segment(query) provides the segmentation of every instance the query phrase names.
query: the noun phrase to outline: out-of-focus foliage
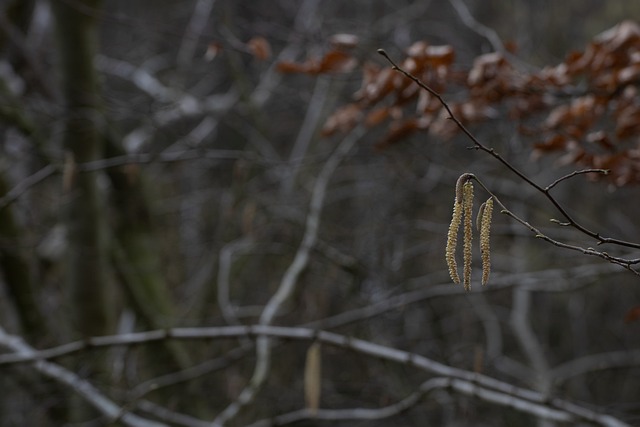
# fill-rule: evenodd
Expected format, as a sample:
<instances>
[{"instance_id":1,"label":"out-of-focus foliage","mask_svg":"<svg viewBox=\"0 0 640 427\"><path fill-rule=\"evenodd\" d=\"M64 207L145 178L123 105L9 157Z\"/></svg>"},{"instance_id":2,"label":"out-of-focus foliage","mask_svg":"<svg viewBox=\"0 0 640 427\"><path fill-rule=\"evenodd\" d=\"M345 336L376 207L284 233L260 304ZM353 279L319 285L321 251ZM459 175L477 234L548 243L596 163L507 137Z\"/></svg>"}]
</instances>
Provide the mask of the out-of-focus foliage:
<instances>
[{"instance_id":1,"label":"out-of-focus foliage","mask_svg":"<svg viewBox=\"0 0 640 427\"><path fill-rule=\"evenodd\" d=\"M616 264L548 244L494 208L491 236L491 276L487 287L480 286L489 260L476 246L466 260L471 266L471 292L451 284L444 254L456 181L463 172L473 173L518 215L558 241L628 259L638 258L635 248L604 244L562 223L555 207L483 151L468 149L469 142L447 119L439 102L388 65L376 52L380 48L441 93L474 135L543 187L587 164L612 168L615 185L636 182L635 141L636 25L622 21L640 10L630 1L516 1L256 0L251 2L202 0L5 0L0 11L0 426L165 425L169 426L368 425L464 426L637 425L639 419L638 278ZM555 184L550 191L577 220L603 235L639 241L637 186L613 186L578 175ZM79 305L76 291L104 310L108 338L90 337L88 305ZM96 151L88 159L75 156L69 135L70 123L81 124ZM92 261L99 265L110 299L95 291L96 280L77 277ZM51 5L76 15L73 25L61 25ZM97 238L90 248L78 238L79 223ZM86 31L91 37L58 39L71 29ZM86 206L95 228L69 207ZM477 184L478 201L490 196ZM598 33L591 45L572 55Z\"/></svg>"},{"instance_id":2,"label":"out-of-focus foliage","mask_svg":"<svg viewBox=\"0 0 640 427\"><path fill-rule=\"evenodd\" d=\"M640 78L640 25L631 21L625 21L599 35L583 50L570 53L562 63L530 72L514 66L509 59L514 55L506 51L485 54L476 58L471 68L464 70L456 66L453 46L447 45L434 46L425 41L416 42L405 50L406 58L399 63L402 68L420 79L439 94L456 93L455 99L449 103L453 113L464 125L507 118L521 122L520 132L533 138L533 156L551 153L562 155L562 163L611 170L610 178L617 186L640 182L640 105L637 101ZM343 107L330 116L322 131L327 137L339 131L345 132L362 121L368 126L385 126L388 130L376 146L380 149L400 141L417 132L427 132L448 139L459 131L438 99L389 67L367 61L363 66L363 85L353 96L354 102ZM294 66L286 62L287 71L316 73L328 70L303 64Z\"/></svg>"}]
</instances>

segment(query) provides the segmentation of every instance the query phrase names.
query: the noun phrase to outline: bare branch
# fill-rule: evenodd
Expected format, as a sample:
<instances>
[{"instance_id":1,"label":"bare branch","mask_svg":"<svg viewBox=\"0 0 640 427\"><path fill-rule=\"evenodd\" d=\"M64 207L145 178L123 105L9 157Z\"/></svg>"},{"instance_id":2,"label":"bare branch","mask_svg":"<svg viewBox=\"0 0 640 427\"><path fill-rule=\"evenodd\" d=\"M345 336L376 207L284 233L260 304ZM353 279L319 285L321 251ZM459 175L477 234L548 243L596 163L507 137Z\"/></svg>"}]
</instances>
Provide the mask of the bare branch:
<instances>
[{"instance_id":1,"label":"bare branch","mask_svg":"<svg viewBox=\"0 0 640 427\"><path fill-rule=\"evenodd\" d=\"M575 171L564 176L556 180L545 188L545 191L548 191L555 186L561 182L575 176L580 174L593 173L597 173L605 175L609 174L611 170L603 169L583 169L585 170Z\"/></svg>"},{"instance_id":2,"label":"bare branch","mask_svg":"<svg viewBox=\"0 0 640 427\"><path fill-rule=\"evenodd\" d=\"M516 287L512 296L513 302L511 313L511 325L515 336L523 352L529 360L534 371L536 389L546 394L551 391L551 380L549 363L545 355L541 344L532 328L530 321L531 297L531 291L527 289Z\"/></svg>"},{"instance_id":3,"label":"bare branch","mask_svg":"<svg viewBox=\"0 0 640 427\"><path fill-rule=\"evenodd\" d=\"M430 379L421 384L418 390L396 403L380 408L356 408L332 410L328 409L321 409L314 415L305 409L277 416L272 419L259 421L248 426L251 427L268 427L274 425L285 425L305 420L343 421L348 420L378 420L392 417L408 410L419 403L432 392L442 389L456 391L460 393L478 397L484 400L490 401L521 410L520 402L508 395L494 392L481 388L470 382L439 377ZM572 417L564 412L550 409L542 405L534 405L528 407L528 412L543 418L558 421L571 421Z\"/></svg>"},{"instance_id":4,"label":"bare branch","mask_svg":"<svg viewBox=\"0 0 640 427\"><path fill-rule=\"evenodd\" d=\"M343 139L321 170L315 182L312 192L303 238L292 262L286 271L281 281L279 288L266 305L259 319L260 325L269 325L280 311L284 303L290 298L297 286L299 276L308 264L310 252L316 243L319 226L320 217L329 181L338 165L351 150L364 132L364 127L358 127ZM271 339L266 336L260 336L256 344L256 364L250 383L240 394L237 400L231 403L214 421L214 425L223 425L237 414L242 407L253 401L257 392L261 387L269 372L271 364Z\"/></svg>"},{"instance_id":5,"label":"bare branch","mask_svg":"<svg viewBox=\"0 0 640 427\"><path fill-rule=\"evenodd\" d=\"M548 189L543 188L515 167L492 148L487 147L478 140L453 113L447 102L443 99L441 95L412 74L397 65L388 55L383 49L378 49L378 53L387 59L394 69L413 81L421 88L425 90L438 99L449 115L449 117L455 124L474 144L474 148L484 151L492 156L529 185L544 195L561 214L574 228L596 240L600 244L608 243L632 248L636 249L640 249L640 243L626 241L613 238L604 237L597 233L586 228L575 220L550 193Z\"/></svg>"},{"instance_id":6,"label":"bare branch","mask_svg":"<svg viewBox=\"0 0 640 427\"><path fill-rule=\"evenodd\" d=\"M469 10L466 4L461 0L449 0L450 4L453 6L463 23L475 32L488 40L495 51L503 53L506 51L504 45L496 31L491 28L484 25L476 20Z\"/></svg>"},{"instance_id":7,"label":"bare branch","mask_svg":"<svg viewBox=\"0 0 640 427\"><path fill-rule=\"evenodd\" d=\"M603 259L607 261L621 266L639 276L640 276L640 272L631 266L640 262L640 259L628 259L612 256L605 252L596 251L592 248L586 248L561 242L550 237L540 231L540 230L523 219L519 217L509 210L491 190L482 183L475 175L474 178L494 199L503 210L500 212L510 217L527 228L538 238L559 247L582 253L586 255L595 256Z\"/></svg>"},{"instance_id":8,"label":"bare branch","mask_svg":"<svg viewBox=\"0 0 640 427\"><path fill-rule=\"evenodd\" d=\"M555 367L552 371L552 377L556 383L560 384L571 378L590 372L626 367L636 367L640 365L640 350L630 350L626 351L619 351L596 354L586 356L572 360Z\"/></svg>"},{"instance_id":9,"label":"bare branch","mask_svg":"<svg viewBox=\"0 0 640 427\"><path fill-rule=\"evenodd\" d=\"M22 180L2 197L0 197L0 208L4 208L12 203L28 190L32 187L36 185L55 173L58 169L55 165L49 164L30 176Z\"/></svg>"},{"instance_id":10,"label":"bare branch","mask_svg":"<svg viewBox=\"0 0 640 427\"><path fill-rule=\"evenodd\" d=\"M166 425L140 417L120 407L104 395L89 382L81 378L71 371L61 366L34 356L39 353L23 341L20 337L7 334L4 329L0 327L0 345L1 345L13 351L13 355L31 358L32 365L37 371L59 383L68 387L107 418L111 422L117 420L128 426L137 427L162 427Z\"/></svg>"},{"instance_id":11,"label":"bare branch","mask_svg":"<svg viewBox=\"0 0 640 427\"><path fill-rule=\"evenodd\" d=\"M330 332L307 328L282 327L265 325L201 328L177 328L111 336L94 337L88 340L69 344L63 347L77 351L88 347L108 347L116 345L133 345L167 339L197 339L255 337L286 338L292 340L318 341L328 345L346 349L365 355L410 366L437 376L446 377L452 389L503 406L507 406L545 418L555 419L558 415L569 421L588 421L605 426L620 427L628 425L611 416L601 414L576 404L561 399L551 398L545 394L512 385L481 374L452 367L417 354ZM10 336L1 331L0 343L16 352L12 355L0 355L0 364L11 356L24 362L32 362L36 368L53 365L60 369L64 369L44 360L55 355L72 354L68 350L64 352L48 350L36 351L27 346L20 338ZM107 405L109 414L114 414L118 409ZM95 398L94 393L87 397ZM85 390L75 390L80 393ZM94 391L93 387L86 383Z\"/></svg>"},{"instance_id":12,"label":"bare branch","mask_svg":"<svg viewBox=\"0 0 640 427\"><path fill-rule=\"evenodd\" d=\"M215 0L197 0L186 29L177 55L177 63L183 68L189 65L192 61L199 38L200 35L205 28L209 17L215 3Z\"/></svg>"}]
</instances>

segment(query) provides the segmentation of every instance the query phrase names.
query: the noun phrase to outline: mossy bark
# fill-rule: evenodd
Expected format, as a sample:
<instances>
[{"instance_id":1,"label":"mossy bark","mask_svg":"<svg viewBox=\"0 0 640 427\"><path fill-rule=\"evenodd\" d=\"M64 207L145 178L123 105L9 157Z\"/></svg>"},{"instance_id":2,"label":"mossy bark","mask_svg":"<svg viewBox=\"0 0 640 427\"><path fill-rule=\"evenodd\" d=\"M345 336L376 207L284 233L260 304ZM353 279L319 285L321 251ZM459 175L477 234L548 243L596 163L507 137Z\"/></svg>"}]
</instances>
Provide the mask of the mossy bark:
<instances>
[{"instance_id":1,"label":"mossy bark","mask_svg":"<svg viewBox=\"0 0 640 427\"><path fill-rule=\"evenodd\" d=\"M74 320L74 329L83 337L104 334L112 332L112 296L107 271L108 250L105 212L102 194L98 185L98 176L96 172L74 172L67 184L67 221L69 244L68 271L68 287ZM102 115L100 109L100 93L97 74L93 62L97 47L97 29L96 18L101 2L97 0L83 0L72 2L53 0L52 5L56 20L65 102L65 147L72 156L74 162L81 163L99 159L103 156L101 133Z\"/></svg>"},{"instance_id":2,"label":"mossy bark","mask_svg":"<svg viewBox=\"0 0 640 427\"><path fill-rule=\"evenodd\" d=\"M112 187L112 205L115 209L114 240L112 247L112 253L116 272L131 305L141 319L145 327L154 329L174 326L174 303L164 275L156 238L157 228L152 218L147 186L145 184L144 175L137 165L127 165L110 168L108 172ZM164 370L168 368L177 369L189 367L189 358L184 346L180 342L166 341L159 346L164 347L166 357L158 357L158 352L154 351L154 363ZM112 137L107 142L107 157L117 156L125 153Z\"/></svg>"}]
</instances>

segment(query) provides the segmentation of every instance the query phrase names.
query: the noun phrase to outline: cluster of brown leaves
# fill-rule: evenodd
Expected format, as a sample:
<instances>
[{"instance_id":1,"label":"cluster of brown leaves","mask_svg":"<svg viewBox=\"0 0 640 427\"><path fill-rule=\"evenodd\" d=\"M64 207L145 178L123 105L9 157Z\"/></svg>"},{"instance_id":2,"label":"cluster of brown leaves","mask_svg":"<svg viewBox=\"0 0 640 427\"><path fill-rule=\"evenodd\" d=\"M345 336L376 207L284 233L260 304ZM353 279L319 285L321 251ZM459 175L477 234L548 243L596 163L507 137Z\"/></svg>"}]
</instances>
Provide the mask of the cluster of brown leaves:
<instances>
[{"instance_id":1,"label":"cluster of brown leaves","mask_svg":"<svg viewBox=\"0 0 640 427\"><path fill-rule=\"evenodd\" d=\"M335 34L329 39L332 49L319 58L309 57L302 63L298 63L290 61L281 61L278 65L278 71L282 73L303 73L313 75L332 73L343 73L350 72L356 68L358 61L354 58L350 52L358 43L357 36L350 34Z\"/></svg>"},{"instance_id":2,"label":"cluster of brown leaves","mask_svg":"<svg viewBox=\"0 0 640 427\"><path fill-rule=\"evenodd\" d=\"M608 176L617 185L640 182L640 103L638 99L638 87L640 83L640 25L626 21L597 36L583 51L570 53L562 63L530 73L520 70L499 52L478 56L469 70L454 69L455 50L450 46L434 46L422 41L415 43L406 50L406 57L398 65L445 97L454 115L465 125L501 118L519 121L519 131L533 139L533 156L559 154L562 162L579 166L608 169L612 172ZM459 132L439 100L388 66L367 62L362 65L362 85L353 97L353 101L334 112L324 125L323 134L327 136L349 130L361 122L370 127L385 125L388 131L377 144L377 148L383 149L417 132L427 132L447 139ZM336 46L322 58L308 60L302 64L280 63L280 71L314 74L351 71L356 65L347 48ZM450 93L455 93L455 99L449 101Z\"/></svg>"}]
</instances>

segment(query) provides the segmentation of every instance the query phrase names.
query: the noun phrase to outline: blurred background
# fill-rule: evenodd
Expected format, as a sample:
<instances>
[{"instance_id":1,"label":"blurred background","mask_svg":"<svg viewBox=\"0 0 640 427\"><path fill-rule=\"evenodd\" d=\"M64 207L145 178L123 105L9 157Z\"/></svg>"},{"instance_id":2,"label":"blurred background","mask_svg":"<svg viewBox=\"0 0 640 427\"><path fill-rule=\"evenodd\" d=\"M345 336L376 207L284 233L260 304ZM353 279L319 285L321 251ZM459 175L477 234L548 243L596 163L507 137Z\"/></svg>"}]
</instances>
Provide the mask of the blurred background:
<instances>
[{"instance_id":1,"label":"blurred background","mask_svg":"<svg viewBox=\"0 0 640 427\"><path fill-rule=\"evenodd\" d=\"M640 424L640 322L625 322L625 315L640 303L640 278L620 266L550 245L495 209L492 234L492 272L488 287L480 287L480 255L475 253L472 292L451 283L444 256L456 180L464 172L474 173L516 214L559 241L590 248L597 242L548 220L561 217L551 204L486 153L466 148L472 144L462 135L445 140L428 134L413 135L382 151L374 147L386 129L359 127L324 138L320 132L326 120L362 86L364 62L388 65L375 51L382 47L395 59L417 40L455 48L455 68L470 69L476 56L494 51L497 39L514 48L514 63L526 71L560 63L570 51L584 48L592 38L620 22L640 16L640 3L625 1L483 1L459 0L405 1L267 1L181 0L177 1L3 0L0 4L0 269L0 327L38 349L89 337L162 328L261 324L321 328L425 356L448 366L484 374L510 384L568 400L635 425ZM125 408L168 425L202 425L220 417L250 384L257 358L252 339L175 341L86 351L54 360ZM433 375L407 365L395 364L342 348L322 347L321 409L381 408L404 399ZM61 382L39 374L28 364L0 364L0 426L83 426L112 425ZM390 418L320 421L302 417L297 425L563 426L500 404L441 388ZM552 194L584 225L604 235L640 242L638 186L617 187L579 176L556 186ZM270 372L253 397L225 425L248 425L305 408L304 374L308 341L272 341ZM552 156L533 159L531 142L517 132L518 123L503 115L471 127L473 134L543 187L575 169ZM277 64L323 57L337 33L358 37L350 52L357 61L349 72L321 74L280 72ZM633 250L606 247L611 254L634 258ZM16 350L0 339L0 357ZM489 196L476 185L477 204ZM273 299L291 282L283 302Z\"/></svg>"}]
</instances>

